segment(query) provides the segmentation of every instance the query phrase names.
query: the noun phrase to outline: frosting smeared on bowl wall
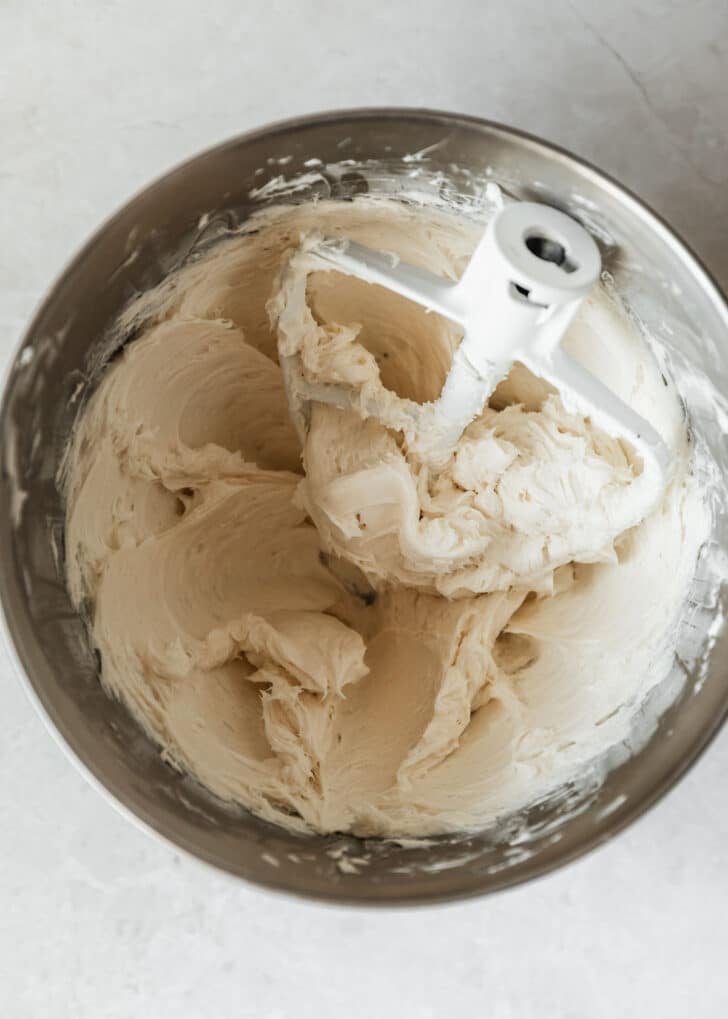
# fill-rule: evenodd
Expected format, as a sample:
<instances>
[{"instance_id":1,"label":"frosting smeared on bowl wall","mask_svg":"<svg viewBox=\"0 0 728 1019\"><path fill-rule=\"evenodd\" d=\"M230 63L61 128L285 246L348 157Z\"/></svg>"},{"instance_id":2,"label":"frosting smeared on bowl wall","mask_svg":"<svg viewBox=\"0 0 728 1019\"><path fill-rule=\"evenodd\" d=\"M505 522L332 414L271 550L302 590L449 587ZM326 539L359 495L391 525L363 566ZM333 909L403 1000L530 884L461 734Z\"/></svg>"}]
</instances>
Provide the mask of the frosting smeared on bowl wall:
<instances>
[{"instance_id":1,"label":"frosting smeared on bowl wall","mask_svg":"<svg viewBox=\"0 0 728 1019\"><path fill-rule=\"evenodd\" d=\"M616 297L605 287L590 297L566 339L566 348L657 427L676 459L673 479L659 508L639 524L639 467L629 449L564 409L555 392L518 365L498 388L484 414L466 430L451 461L435 473L418 460L403 436L353 412L315 405L303 448L291 423L277 360L277 344L299 347L311 378L377 386L424 402L438 393L457 339L453 325L389 293L331 272L301 278L286 270L290 254L309 230L348 236L455 279L466 263L482 227L438 209L358 196L354 201L270 207L148 294L127 314L145 322L140 334L107 369L76 430L66 463L68 580L74 602L91 604L91 627L106 690L123 700L174 765L192 773L212 791L292 830L411 836L475 830L554 791L631 733L638 707L671 670L677 628L708 524L680 399Z\"/></svg>"}]
</instances>

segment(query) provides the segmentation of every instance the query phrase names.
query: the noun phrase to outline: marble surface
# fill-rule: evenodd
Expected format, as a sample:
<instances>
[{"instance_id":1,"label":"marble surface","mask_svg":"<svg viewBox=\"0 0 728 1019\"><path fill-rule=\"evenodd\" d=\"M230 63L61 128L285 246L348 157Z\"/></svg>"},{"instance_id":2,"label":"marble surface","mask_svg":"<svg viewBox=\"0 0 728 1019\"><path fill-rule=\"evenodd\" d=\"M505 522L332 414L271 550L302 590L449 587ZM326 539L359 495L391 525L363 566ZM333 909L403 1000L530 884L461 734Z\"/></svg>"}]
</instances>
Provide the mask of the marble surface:
<instances>
[{"instance_id":1,"label":"marble surface","mask_svg":"<svg viewBox=\"0 0 728 1019\"><path fill-rule=\"evenodd\" d=\"M3 847L0 875L0 1010L6 1017L97 1019L214 1017L244 1019L487 1016L491 1019L599 1019L640 1016L710 1019L728 1014L728 982L724 962L728 931L728 876L726 872L728 735L725 731L677 788L642 820L612 843L551 877L480 902L421 911L354 911L293 902L235 883L138 832L84 782L51 741L4 660L0 664L0 825ZM229 135L280 118L326 108L382 104L430 106L492 117L548 137L591 159L638 192L679 229L724 285L728 285L728 8L724 0L615 0L611 2L430 0L345 6L334 0L271 0L264 6L230 1L2 0L0 21L0 369L44 289L90 230L135 190L176 162Z\"/></svg>"}]
</instances>

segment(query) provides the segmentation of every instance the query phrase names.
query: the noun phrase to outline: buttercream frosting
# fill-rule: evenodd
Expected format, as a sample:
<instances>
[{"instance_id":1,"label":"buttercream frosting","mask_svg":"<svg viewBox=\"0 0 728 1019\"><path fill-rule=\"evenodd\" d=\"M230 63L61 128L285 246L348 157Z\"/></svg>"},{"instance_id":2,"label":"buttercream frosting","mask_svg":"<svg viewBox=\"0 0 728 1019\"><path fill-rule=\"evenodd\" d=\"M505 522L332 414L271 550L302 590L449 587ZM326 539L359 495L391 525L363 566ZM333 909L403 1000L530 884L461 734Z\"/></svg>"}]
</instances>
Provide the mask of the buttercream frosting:
<instances>
[{"instance_id":1,"label":"buttercream frosting","mask_svg":"<svg viewBox=\"0 0 728 1019\"><path fill-rule=\"evenodd\" d=\"M653 423L672 451L675 467L661 505L645 519L640 464L628 447L565 410L557 392L516 364L446 464L435 468L421 457L406 428L406 402L436 399L458 339L456 326L389 293L333 272L312 272L300 245L312 231L354 238L453 279L461 272L482 228L455 216L385 200L269 208L232 238L174 274L126 314L141 330L106 370L74 433L67 464L67 573L73 600L88 613L106 690L124 701L173 766L190 772L214 793L294 830L416 836L479 828L550 793L627 734L640 702L670 669L674 633L704 531L704 511L690 472L690 443L678 394L616 297L603 286L588 299L564 342L566 349ZM382 408L381 419L314 403L304 427L290 415L278 361L279 352L299 352L310 380L343 382Z\"/></svg>"}]
</instances>

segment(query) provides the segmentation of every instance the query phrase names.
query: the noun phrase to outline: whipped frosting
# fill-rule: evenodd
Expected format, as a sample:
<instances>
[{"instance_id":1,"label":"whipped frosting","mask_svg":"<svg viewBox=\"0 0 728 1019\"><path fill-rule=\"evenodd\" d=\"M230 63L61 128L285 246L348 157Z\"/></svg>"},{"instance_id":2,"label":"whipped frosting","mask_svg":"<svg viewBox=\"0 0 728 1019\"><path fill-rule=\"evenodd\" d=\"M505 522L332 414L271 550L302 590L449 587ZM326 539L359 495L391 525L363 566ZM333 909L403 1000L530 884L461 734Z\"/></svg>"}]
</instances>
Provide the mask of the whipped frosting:
<instances>
[{"instance_id":1,"label":"whipped frosting","mask_svg":"<svg viewBox=\"0 0 728 1019\"><path fill-rule=\"evenodd\" d=\"M232 238L173 275L126 313L142 330L106 371L74 434L67 461L67 574L74 602L88 611L104 687L127 705L173 766L191 772L214 793L293 830L412 836L477 829L548 794L629 733L636 709L670 669L675 631L708 522L701 496L690 474L691 450L679 396L615 296L600 287L584 305L563 346L655 426L672 452L675 470L661 504L645 520L641 465L629 448L563 408L558 393L517 364L442 467L427 466L407 432L406 400L435 400L459 339L456 326L392 294L334 272L312 272L300 244L312 230L356 239L453 279L463 270L482 228L461 218L380 199L267 209ZM290 414L277 359L298 352L310 381L345 382L361 397L351 410L312 404L305 424ZM364 417L373 400L382 415Z\"/></svg>"}]
</instances>

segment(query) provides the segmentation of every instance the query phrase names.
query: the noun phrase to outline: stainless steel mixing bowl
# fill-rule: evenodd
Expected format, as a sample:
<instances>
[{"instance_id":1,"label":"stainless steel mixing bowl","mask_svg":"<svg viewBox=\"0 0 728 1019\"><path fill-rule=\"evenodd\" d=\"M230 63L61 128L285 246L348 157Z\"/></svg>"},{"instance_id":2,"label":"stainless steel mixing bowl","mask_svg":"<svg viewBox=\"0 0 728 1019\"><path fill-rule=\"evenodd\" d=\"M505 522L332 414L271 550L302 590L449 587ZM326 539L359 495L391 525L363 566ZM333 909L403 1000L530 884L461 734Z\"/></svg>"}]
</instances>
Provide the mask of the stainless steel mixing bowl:
<instances>
[{"instance_id":1,"label":"stainless steel mixing bowl","mask_svg":"<svg viewBox=\"0 0 728 1019\"><path fill-rule=\"evenodd\" d=\"M562 150L503 126L453 114L385 109L326 114L279 124L242 136L194 158L147 188L99 229L58 280L32 322L10 369L2 402L2 477L0 491L0 595L12 648L32 696L51 727L87 775L129 815L179 847L235 875L278 890L341 902L429 902L489 892L547 872L611 837L655 802L693 761L719 727L728 707L727 644L724 628L716 625L723 595L699 580L679 642L679 661L655 703L645 709L641 736L612 754L610 772L601 787L572 788L476 836L437 839L425 847L337 836L308 838L292 835L217 801L191 779L171 771L122 706L105 696L98 681L98 663L66 592L62 570L64 511L55 478L67 437L81 402L95 382L100 352L108 353L109 327L130 297L154 284L191 248L231 229L267 200L305 201L324 194L344 200L364 191L402 194L415 185L475 208L486 180L498 180L519 196L555 203L580 218L599 236L605 263L635 310L674 354L673 367L680 374L680 357L701 368L728 393L728 313L723 297L697 260L663 222L612 180ZM687 396L693 427L721 459L719 426ZM702 563L707 567L727 544L725 518L720 515ZM268 181L308 172L297 191ZM674 699L654 725L648 722Z\"/></svg>"}]
</instances>

